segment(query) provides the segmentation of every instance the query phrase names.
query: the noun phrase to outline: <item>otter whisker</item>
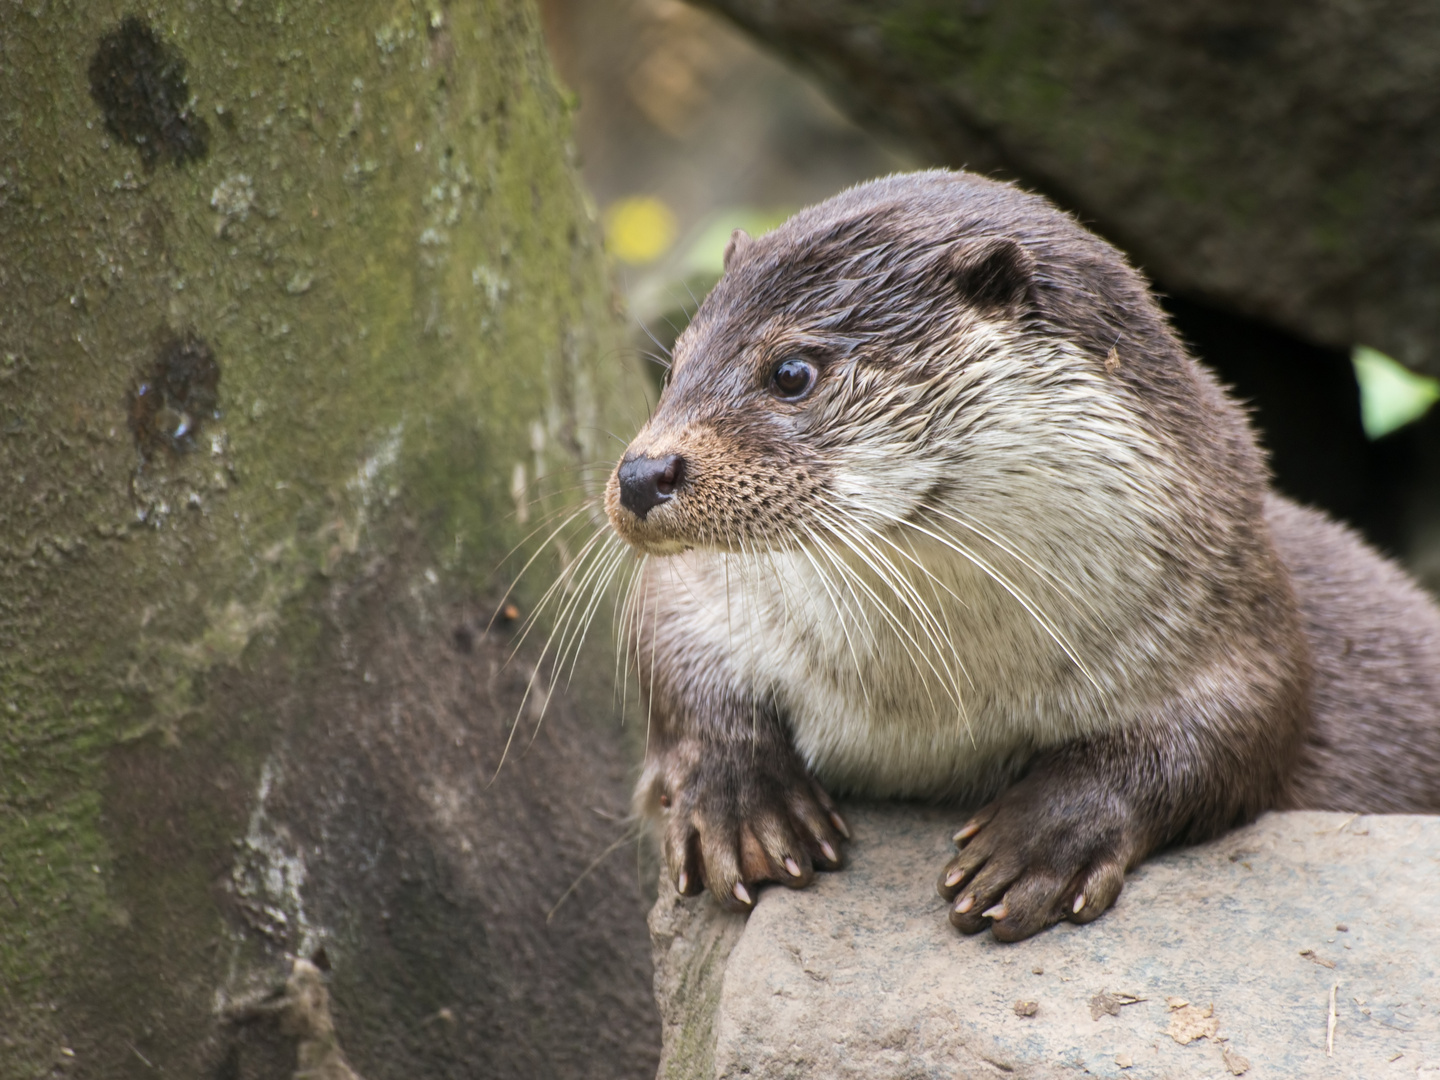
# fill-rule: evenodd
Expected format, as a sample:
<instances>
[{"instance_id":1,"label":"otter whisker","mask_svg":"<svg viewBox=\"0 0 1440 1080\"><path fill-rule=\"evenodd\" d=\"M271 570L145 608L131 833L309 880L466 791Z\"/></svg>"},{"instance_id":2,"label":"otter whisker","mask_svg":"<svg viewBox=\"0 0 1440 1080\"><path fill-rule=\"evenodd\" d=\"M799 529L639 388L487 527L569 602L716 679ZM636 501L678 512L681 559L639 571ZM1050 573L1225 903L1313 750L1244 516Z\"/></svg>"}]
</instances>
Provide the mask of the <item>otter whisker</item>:
<instances>
[{"instance_id":1,"label":"otter whisker","mask_svg":"<svg viewBox=\"0 0 1440 1080\"><path fill-rule=\"evenodd\" d=\"M874 550L874 545L855 533L855 539L863 542L893 572L895 581L891 583L892 591L898 591L896 583L903 585L905 595L900 598L906 601L939 636L939 641L927 630L927 635L937 647L943 647L946 654L953 657L962 674L973 690L974 682L960 657L960 652L953 638L947 613L943 622L919 594L907 575L880 552ZM925 577L937 606L942 613L946 613L946 606L935 591L936 586L945 591L955 602L964 607L970 606L923 563L913 551L907 552L882 531L858 519L852 519L847 523L850 529L863 529L868 535L892 548ZM833 509L835 504L827 502Z\"/></svg>"},{"instance_id":2,"label":"otter whisker","mask_svg":"<svg viewBox=\"0 0 1440 1080\"><path fill-rule=\"evenodd\" d=\"M782 549L782 544L778 543L772 531L762 524L758 526L763 543L761 550L764 565L774 580L781 599L786 627L794 625L795 619L789 590L787 586L786 576L781 573L775 561L775 553ZM799 545L791 544L791 548Z\"/></svg>"},{"instance_id":3,"label":"otter whisker","mask_svg":"<svg viewBox=\"0 0 1440 1080\"><path fill-rule=\"evenodd\" d=\"M561 619L568 628L561 634L556 653L558 663L563 665L573 636L569 628L577 613L588 612L596 600L603 595L603 590L597 592L596 587L602 579L607 578L617 561L625 553L614 534L601 529L599 543L582 554L565 590L566 596L561 608Z\"/></svg>"},{"instance_id":4,"label":"otter whisker","mask_svg":"<svg viewBox=\"0 0 1440 1080\"><path fill-rule=\"evenodd\" d=\"M972 518L957 510L946 510L932 504L922 504L920 509L943 517L983 538L1019 562L1057 590L1062 590L1080 601L1096 618L1104 629L1114 633L1090 602L1084 591L1079 589L1039 564L996 530L981 526ZM1073 608L1074 602L1065 597Z\"/></svg>"},{"instance_id":5,"label":"otter whisker","mask_svg":"<svg viewBox=\"0 0 1440 1080\"><path fill-rule=\"evenodd\" d=\"M639 648L639 602L650 556L642 553L637 560L627 590L620 619L620 632L616 637L616 669L621 667L623 657L623 672L621 678L621 704L623 716L628 702L628 694L633 648ZM636 671L637 689L641 688L638 666Z\"/></svg>"},{"instance_id":6,"label":"otter whisker","mask_svg":"<svg viewBox=\"0 0 1440 1080\"><path fill-rule=\"evenodd\" d=\"M516 575L517 580L529 566L559 534L576 519L592 511L597 507L599 500L594 497L589 497L579 504L558 506L548 511L536 522L535 526L502 557L497 564L497 569L533 540L535 536L550 528L558 518L564 518L537 547L532 556ZM540 498L527 503L527 507L546 502L546 498ZM508 518L516 516L513 511Z\"/></svg>"},{"instance_id":7,"label":"otter whisker","mask_svg":"<svg viewBox=\"0 0 1440 1080\"><path fill-rule=\"evenodd\" d=\"M518 504L502 519L528 525L529 518L536 507L545 507L555 500L574 496L577 491L587 493L579 504L567 501L563 505L543 511L536 520L534 528L501 560L501 564L518 550L528 545L535 535L551 527L557 519L576 511L582 516L587 517L590 524L597 526L605 524L601 497L589 493L589 486L581 484L546 493ZM557 553L563 540L556 538L555 542ZM538 550L542 550L546 546L543 542Z\"/></svg>"},{"instance_id":8,"label":"otter whisker","mask_svg":"<svg viewBox=\"0 0 1440 1080\"><path fill-rule=\"evenodd\" d=\"M646 686L648 690L647 695L646 736L645 745L647 756L649 752L650 738L653 726L653 715L655 695L655 674L657 650L657 633L652 629L650 637L650 668L648 680ZM642 601L641 614L640 633L644 632L644 601ZM648 579L645 583L645 601L648 601L649 584ZM658 612L655 620L658 621Z\"/></svg>"},{"instance_id":9,"label":"otter whisker","mask_svg":"<svg viewBox=\"0 0 1440 1080\"><path fill-rule=\"evenodd\" d=\"M632 564L630 575L624 588L621 601L615 606L612 625L612 637L615 648L615 663L614 686L618 687L620 695L620 713L623 722L628 702L631 612L637 588L639 576L643 573L648 556L641 554Z\"/></svg>"},{"instance_id":10,"label":"otter whisker","mask_svg":"<svg viewBox=\"0 0 1440 1080\"><path fill-rule=\"evenodd\" d=\"M830 515L817 512L817 516L832 534L842 541L879 580L906 606L918 606L922 615L922 624L934 621L933 613L908 584L903 575L884 555L858 535L852 532L850 524L843 525ZM940 648L941 642L932 639L930 643ZM947 640L946 645L952 644Z\"/></svg>"},{"instance_id":11,"label":"otter whisker","mask_svg":"<svg viewBox=\"0 0 1440 1080\"><path fill-rule=\"evenodd\" d=\"M946 667L945 681L950 685L950 695L963 716L965 710L962 694L950 662L959 663L958 652L946 634L937 639L936 630L941 628L929 607L893 564L871 546L868 554L860 545L865 542L830 516L821 512L816 515L837 538L841 540L890 590L901 603L902 609L910 609L920 615L918 627L938 655L939 662ZM931 670L935 668L929 652L907 629L906 634L926 658ZM896 616L893 623L900 629L900 620ZM970 681L966 672L966 681Z\"/></svg>"},{"instance_id":12,"label":"otter whisker","mask_svg":"<svg viewBox=\"0 0 1440 1080\"><path fill-rule=\"evenodd\" d=\"M797 545L799 551L811 566L834 610L843 636L855 667L856 675L866 701L870 703L870 694L864 679L862 666L851 635L849 625L850 621L842 608L844 600L843 595L837 600L837 588L805 545ZM874 634L862 609L860 613L866 624L866 630L873 642ZM844 603L844 608L848 609L849 605Z\"/></svg>"},{"instance_id":13,"label":"otter whisker","mask_svg":"<svg viewBox=\"0 0 1440 1080\"><path fill-rule=\"evenodd\" d=\"M758 610L756 604L747 604L744 609L747 616L748 629L745 639L752 671L757 668L756 644L760 634L757 627ZM742 576L749 578L752 565L756 558L742 537L737 541L741 552L741 559L739 566ZM752 734L759 730L760 701L761 694L757 693L751 696L750 705ZM752 579L745 582L745 595L754 596L756 587ZM758 741L751 739L751 756L758 752Z\"/></svg>"},{"instance_id":14,"label":"otter whisker","mask_svg":"<svg viewBox=\"0 0 1440 1080\"><path fill-rule=\"evenodd\" d=\"M808 531L811 541L826 555L828 560L840 573L858 603L860 598L853 593L856 586L863 590L899 635L900 642L921 678L921 683L933 708L935 704L921 660L942 682L946 681L924 649L894 612L858 573L835 554L819 535L812 531ZM952 693L957 705L961 705L957 695Z\"/></svg>"},{"instance_id":15,"label":"otter whisker","mask_svg":"<svg viewBox=\"0 0 1440 1080\"><path fill-rule=\"evenodd\" d=\"M908 534L901 534L910 550L902 553L925 574L931 594L944 618L944 634L946 641L952 643L955 653L956 662L973 691L976 687L960 657L960 649L953 644L955 640L950 621L951 609L936 592L936 585L940 586L963 607L969 606L954 593L945 582L923 565L914 549L913 538ZM968 714L962 710L961 718L972 748L979 748ZM875 528L867 526L874 535L900 550L895 540Z\"/></svg>"},{"instance_id":16,"label":"otter whisker","mask_svg":"<svg viewBox=\"0 0 1440 1080\"><path fill-rule=\"evenodd\" d=\"M985 560L966 547L952 536L927 529L915 522L893 515L887 515L896 523L928 536L953 550L975 566L997 583L1016 600L1056 644L1060 647L1097 691L1104 692L1103 688L1064 634L1027 594Z\"/></svg>"},{"instance_id":17,"label":"otter whisker","mask_svg":"<svg viewBox=\"0 0 1440 1080\"><path fill-rule=\"evenodd\" d=\"M620 837L610 844L586 866L565 890L546 915L546 924L550 923L557 911L576 890L583 881L607 858L618 849L629 843L639 840L644 830L644 822L639 819L632 819Z\"/></svg>"},{"instance_id":18,"label":"otter whisker","mask_svg":"<svg viewBox=\"0 0 1440 1080\"><path fill-rule=\"evenodd\" d=\"M766 626L764 620L764 613L758 604L746 604L748 631L746 637L752 671L759 668L760 654L765 652ZM742 575L745 579L744 587L746 596L759 596L760 583L757 579L760 570L761 554L752 541L739 540L743 558L739 564ZM773 691L763 691L752 696L751 708L752 732L759 730L762 696L769 693L771 709L774 708ZM758 753L758 742L752 742L751 755Z\"/></svg>"},{"instance_id":19,"label":"otter whisker","mask_svg":"<svg viewBox=\"0 0 1440 1080\"><path fill-rule=\"evenodd\" d=\"M574 582L592 551L609 535L608 530L601 527L594 530L574 558L570 560L547 589L526 619L507 659L507 663L513 659L535 628L554 597L570 594ZM549 636L552 640L558 626L558 618L556 627ZM542 648L541 659L547 653Z\"/></svg>"},{"instance_id":20,"label":"otter whisker","mask_svg":"<svg viewBox=\"0 0 1440 1080\"><path fill-rule=\"evenodd\" d=\"M567 686L572 682L583 644L601 602L608 593L617 573L624 562L628 550L612 533L604 545L610 549L607 555L602 555L604 568L594 579L589 587L591 596L587 606L581 617L579 634L567 645L562 641L559 653L559 666L564 667L567 649L570 656L570 670L566 678Z\"/></svg>"},{"instance_id":21,"label":"otter whisker","mask_svg":"<svg viewBox=\"0 0 1440 1080\"><path fill-rule=\"evenodd\" d=\"M666 348L660 340L649 328L644 321L637 318L636 322L642 330L659 351L668 358L674 357L672 351Z\"/></svg>"},{"instance_id":22,"label":"otter whisker","mask_svg":"<svg viewBox=\"0 0 1440 1080\"><path fill-rule=\"evenodd\" d=\"M592 559L584 579L577 584L572 594L577 600L588 596L588 601L576 624L577 603L572 603L561 617L565 630L553 654L551 673L552 692L569 658L570 670L565 676L566 687L572 682L583 642L593 621L594 614L607 592L615 572L621 564L626 553L622 546L617 549L618 539L609 534L597 550L598 554ZM537 737L549 702L548 696L537 717L530 743ZM538 662L543 662L544 652Z\"/></svg>"},{"instance_id":23,"label":"otter whisker","mask_svg":"<svg viewBox=\"0 0 1440 1080\"><path fill-rule=\"evenodd\" d=\"M806 558L829 595L843 630L854 618L863 623L867 642L873 647L878 638L865 606L848 582L843 581L837 584L821 565L816 562L808 544L802 544L798 550ZM848 600L841 590L842 585L850 594ZM829 553L825 553L827 563L832 561ZM853 644L851 650L854 657Z\"/></svg>"},{"instance_id":24,"label":"otter whisker","mask_svg":"<svg viewBox=\"0 0 1440 1080\"><path fill-rule=\"evenodd\" d=\"M574 521L585 513L588 507L583 505L569 514L546 538L530 556L515 576L498 603L486 627L487 633L493 626L494 622L524 575L557 536ZM501 561L501 566L508 559L535 535L544 529L545 525L541 524L508 553ZM556 586L552 583L551 590Z\"/></svg>"},{"instance_id":25,"label":"otter whisker","mask_svg":"<svg viewBox=\"0 0 1440 1080\"><path fill-rule=\"evenodd\" d=\"M839 530L836 517L826 514L827 523L838 531L848 531L858 542L863 542L875 557L894 573L897 581L904 584L912 601L920 604L928 617L934 618L933 613L916 593L907 575L882 552L875 549L872 543L853 530L857 529L892 548L929 580L933 591L935 584L945 590L956 603L963 607L970 606L960 597L940 578L934 574L912 550L907 552L882 531L858 518L845 519L845 530ZM829 500L823 500L825 505L842 514L845 510ZM952 644L947 637L947 644Z\"/></svg>"},{"instance_id":26,"label":"otter whisker","mask_svg":"<svg viewBox=\"0 0 1440 1080\"><path fill-rule=\"evenodd\" d=\"M941 676L933 661L926 655L924 650L903 625L896 614L860 576L852 567L816 538L813 542L820 545L827 562L832 566L858 606L862 609L866 606L856 591L857 584L870 598L873 605L884 618L885 622L896 631L896 638L918 676L920 684L933 710L937 706L926 669L937 676Z\"/></svg>"},{"instance_id":27,"label":"otter whisker","mask_svg":"<svg viewBox=\"0 0 1440 1080\"><path fill-rule=\"evenodd\" d=\"M598 473L607 473L614 468L613 463L597 462L537 475L530 481L530 485L539 489L540 485L547 484L560 478L571 479L573 474ZM598 495L588 478L581 476L581 481L559 488L546 488L534 498L527 501L526 505L530 507L576 491L585 491L587 501L598 504ZM561 506L562 511L568 508Z\"/></svg>"},{"instance_id":28,"label":"otter whisker","mask_svg":"<svg viewBox=\"0 0 1440 1080\"><path fill-rule=\"evenodd\" d=\"M569 583L599 543L611 535L608 530L597 528L583 546L569 569L557 577L528 618L506 661L511 662L533 630L552 597ZM540 676L543 664L557 633L566 622L564 607L540 651L511 725L499 762L490 783L494 782L505 762L521 717ZM553 694L553 685L546 697L536 721L537 731Z\"/></svg>"},{"instance_id":29,"label":"otter whisker","mask_svg":"<svg viewBox=\"0 0 1440 1080\"><path fill-rule=\"evenodd\" d=\"M734 629L731 588L731 559L728 552L720 555L725 595L726 615L727 648L732 654L734 650Z\"/></svg>"}]
</instances>

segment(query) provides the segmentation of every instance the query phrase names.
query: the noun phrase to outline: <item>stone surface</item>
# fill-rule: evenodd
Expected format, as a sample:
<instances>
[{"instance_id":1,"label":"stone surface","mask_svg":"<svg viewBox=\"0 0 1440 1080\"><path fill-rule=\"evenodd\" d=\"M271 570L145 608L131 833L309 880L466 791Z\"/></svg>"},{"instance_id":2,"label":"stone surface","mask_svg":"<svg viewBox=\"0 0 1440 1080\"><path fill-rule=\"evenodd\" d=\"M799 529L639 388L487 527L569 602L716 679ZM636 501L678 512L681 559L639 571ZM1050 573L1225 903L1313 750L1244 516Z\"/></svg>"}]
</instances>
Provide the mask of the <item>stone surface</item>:
<instances>
[{"instance_id":1,"label":"stone surface","mask_svg":"<svg viewBox=\"0 0 1440 1080\"><path fill-rule=\"evenodd\" d=\"M707 896L683 901L666 884L651 917L665 1046L660 1075L665 1080L744 1076L754 1078L1154 1077L1170 1079L1228 1077L1248 1063L1247 1077L1440 1078L1440 818L1309 813L1272 814L1211 844L1164 854L1133 872L1115 909L1088 926L1063 925L1013 946L954 933L934 888L957 813L890 805L848 810L855 837L847 868L800 892L767 887L748 920L721 912ZM1326 1047L1332 987L1336 990L1332 1057ZM1171 1036L1214 1030L1185 1044Z\"/></svg>"}]
</instances>

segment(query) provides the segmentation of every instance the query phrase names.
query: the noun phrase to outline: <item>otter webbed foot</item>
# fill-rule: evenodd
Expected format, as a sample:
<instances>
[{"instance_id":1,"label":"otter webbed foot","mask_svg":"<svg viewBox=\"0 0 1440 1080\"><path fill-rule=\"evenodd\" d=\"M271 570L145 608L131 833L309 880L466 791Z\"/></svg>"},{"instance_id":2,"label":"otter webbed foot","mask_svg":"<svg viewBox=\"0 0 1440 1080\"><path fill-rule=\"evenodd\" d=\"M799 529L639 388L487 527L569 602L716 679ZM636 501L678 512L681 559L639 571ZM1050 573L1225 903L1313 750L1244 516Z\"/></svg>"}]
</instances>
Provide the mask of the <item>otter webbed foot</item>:
<instances>
[{"instance_id":1,"label":"otter webbed foot","mask_svg":"<svg viewBox=\"0 0 1440 1080\"><path fill-rule=\"evenodd\" d=\"M1132 814L1115 800L1094 792L1055 790L1032 774L975 814L954 836L960 852L948 862L938 881L939 894L951 903L950 922L967 935L989 929L1001 941L1022 940L1064 919L1081 924L1095 919L1116 901L1121 891L1125 872L1141 854Z\"/></svg>"},{"instance_id":2,"label":"otter webbed foot","mask_svg":"<svg viewBox=\"0 0 1440 1080\"><path fill-rule=\"evenodd\" d=\"M775 881L796 889L810 883L816 870L837 870L841 864L841 843L849 831L831 799L789 750L754 750L746 745L720 754L712 744L703 752L682 743L651 762L641 783L642 801L663 820L665 860L674 886L682 895L696 895L707 887L722 905L731 911L748 911L756 901L759 882Z\"/></svg>"}]
</instances>

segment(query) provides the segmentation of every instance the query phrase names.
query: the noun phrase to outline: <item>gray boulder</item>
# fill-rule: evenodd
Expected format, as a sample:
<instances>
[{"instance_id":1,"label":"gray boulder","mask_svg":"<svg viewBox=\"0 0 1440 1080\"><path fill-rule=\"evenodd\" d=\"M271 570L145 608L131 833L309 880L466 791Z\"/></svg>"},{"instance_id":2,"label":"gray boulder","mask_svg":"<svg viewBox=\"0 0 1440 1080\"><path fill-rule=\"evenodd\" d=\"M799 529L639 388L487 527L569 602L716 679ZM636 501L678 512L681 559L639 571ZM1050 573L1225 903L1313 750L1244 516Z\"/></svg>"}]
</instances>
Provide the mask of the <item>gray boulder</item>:
<instances>
[{"instance_id":1,"label":"gray boulder","mask_svg":"<svg viewBox=\"0 0 1440 1080\"><path fill-rule=\"evenodd\" d=\"M707 897L683 900L665 883L650 918L664 1035L661 1080L796 1078L1117 1077L1144 1078L1327 1077L1440 1079L1440 817L1278 813L1209 844L1162 855L1133 872L1115 909L1087 927L1065 924L1013 946L954 933L932 882L946 858L955 813L891 805L848 811L855 835L847 868L800 892L769 887L748 919L724 913Z\"/></svg>"}]
</instances>

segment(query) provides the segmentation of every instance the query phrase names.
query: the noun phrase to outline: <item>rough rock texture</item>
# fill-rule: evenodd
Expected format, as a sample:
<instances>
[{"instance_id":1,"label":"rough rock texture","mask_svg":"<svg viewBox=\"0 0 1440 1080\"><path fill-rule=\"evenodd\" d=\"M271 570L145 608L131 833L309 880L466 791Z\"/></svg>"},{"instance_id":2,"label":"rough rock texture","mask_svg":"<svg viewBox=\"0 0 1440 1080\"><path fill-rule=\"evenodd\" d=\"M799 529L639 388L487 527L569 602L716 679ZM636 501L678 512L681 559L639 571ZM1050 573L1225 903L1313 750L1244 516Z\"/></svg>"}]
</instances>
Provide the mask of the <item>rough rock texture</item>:
<instances>
[{"instance_id":1,"label":"rough rock texture","mask_svg":"<svg viewBox=\"0 0 1440 1080\"><path fill-rule=\"evenodd\" d=\"M683 901L666 887L650 918L666 1042L659 1076L666 1080L745 1076L750 1078L1161 1077L1440 1077L1440 920L1435 919L1435 889L1440 877L1440 818L1309 813L1272 814L1211 844L1164 855L1133 873L1116 908L1088 927L1063 925L1015 946L955 934L932 885L948 849L955 813L894 806L849 810L855 836L848 868L803 891L767 888L748 921L722 912L706 897ZM1333 1056L1327 1055L1331 993L1336 987ZM1208 1031L1184 1045L1176 1037Z\"/></svg>"},{"instance_id":2,"label":"rough rock texture","mask_svg":"<svg viewBox=\"0 0 1440 1080\"><path fill-rule=\"evenodd\" d=\"M1015 176L1070 206L1136 256L1167 291L1205 297L1327 345L1367 342L1417 367L1440 372L1440 309L1433 286L1440 271L1440 139L1440 84L1432 77L1440 44L1440 7L1411 0L1346 0L1258 5L1231 0L1202 4L1140 0L965 0L702 0L815 74L857 119L885 135L904 139L937 161Z\"/></svg>"}]
</instances>

